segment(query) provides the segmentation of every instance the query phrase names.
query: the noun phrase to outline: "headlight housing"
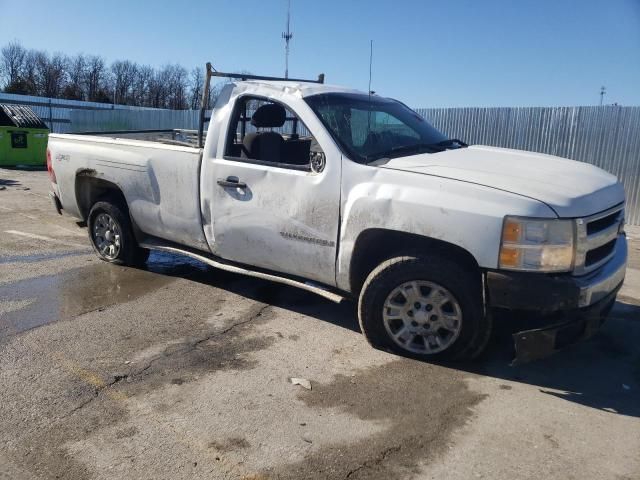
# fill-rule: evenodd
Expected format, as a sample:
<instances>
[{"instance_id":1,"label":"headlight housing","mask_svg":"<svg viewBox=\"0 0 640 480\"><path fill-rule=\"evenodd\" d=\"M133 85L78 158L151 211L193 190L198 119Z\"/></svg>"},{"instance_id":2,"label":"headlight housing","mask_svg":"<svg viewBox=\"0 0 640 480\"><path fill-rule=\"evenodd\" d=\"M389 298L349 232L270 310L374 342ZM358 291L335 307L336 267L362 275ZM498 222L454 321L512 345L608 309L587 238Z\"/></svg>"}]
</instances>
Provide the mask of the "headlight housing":
<instances>
[{"instance_id":1,"label":"headlight housing","mask_svg":"<svg viewBox=\"0 0 640 480\"><path fill-rule=\"evenodd\" d=\"M504 218L498 268L510 270L546 272L566 272L572 269L574 260L575 230L573 220L555 219L538 219L510 216Z\"/></svg>"}]
</instances>

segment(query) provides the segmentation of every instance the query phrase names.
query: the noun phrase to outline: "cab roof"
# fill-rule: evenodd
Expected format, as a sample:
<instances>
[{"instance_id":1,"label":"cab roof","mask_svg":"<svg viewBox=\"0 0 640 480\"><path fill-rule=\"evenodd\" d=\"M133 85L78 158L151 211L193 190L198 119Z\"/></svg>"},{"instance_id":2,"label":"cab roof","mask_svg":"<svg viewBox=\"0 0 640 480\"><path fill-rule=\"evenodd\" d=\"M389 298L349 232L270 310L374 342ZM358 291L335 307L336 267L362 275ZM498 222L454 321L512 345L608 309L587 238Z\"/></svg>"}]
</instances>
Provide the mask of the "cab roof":
<instances>
[{"instance_id":1,"label":"cab roof","mask_svg":"<svg viewBox=\"0 0 640 480\"><path fill-rule=\"evenodd\" d=\"M245 81L234 81L233 83L239 86L244 86L249 90L258 90L262 89L279 92L284 92L296 94L302 97L308 97L313 95L331 93L340 93L367 94L358 90L336 85L332 85L320 83L292 81L243 80Z\"/></svg>"}]
</instances>

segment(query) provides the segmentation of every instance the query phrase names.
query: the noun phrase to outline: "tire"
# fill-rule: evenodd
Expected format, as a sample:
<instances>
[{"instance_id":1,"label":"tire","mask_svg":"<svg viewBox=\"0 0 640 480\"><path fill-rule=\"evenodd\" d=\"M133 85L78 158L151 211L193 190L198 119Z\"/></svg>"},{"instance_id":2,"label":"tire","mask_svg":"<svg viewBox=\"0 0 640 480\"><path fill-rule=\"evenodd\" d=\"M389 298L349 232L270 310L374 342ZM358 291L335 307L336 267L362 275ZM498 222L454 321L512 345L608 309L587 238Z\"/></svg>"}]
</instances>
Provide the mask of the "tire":
<instances>
[{"instance_id":1,"label":"tire","mask_svg":"<svg viewBox=\"0 0 640 480\"><path fill-rule=\"evenodd\" d=\"M101 260L118 265L139 266L145 263L149 256L149 250L139 247L134 236L130 218L126 209L114 202L103 200L95 203L90 210L87 222L89 237L94 250Z\"/></svg>"},{"instance_id":2,"label":"tire","mask_svg":"<svg viewBox=\"0 0 640 480\"><path fill-rule=\"evenodd\" d=\"M374 347L394 352L404 356L426 360L467 360L479 356L487 345L492 329L492 318L484 313L480 274L470 272L458 263L437 255L403 256L390 259L382 263L369 274L361 290L358 305L358 316L361 329L367 340Z\"/></svg>"}]
</instances>

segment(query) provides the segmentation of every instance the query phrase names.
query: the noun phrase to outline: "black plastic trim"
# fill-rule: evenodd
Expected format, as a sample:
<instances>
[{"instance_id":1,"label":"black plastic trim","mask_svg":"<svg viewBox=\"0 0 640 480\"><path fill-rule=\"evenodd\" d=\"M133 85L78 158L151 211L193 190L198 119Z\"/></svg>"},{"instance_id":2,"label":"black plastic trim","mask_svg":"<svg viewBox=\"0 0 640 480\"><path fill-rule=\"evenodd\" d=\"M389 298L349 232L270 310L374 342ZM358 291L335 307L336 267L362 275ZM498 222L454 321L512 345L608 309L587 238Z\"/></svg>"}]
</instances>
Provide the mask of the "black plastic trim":
<instances>
[{"instance_id":1,"label":"black plastic trim","mask_svg":"<svg viewBox=\"0 0 640 480\"><path fill-rule=\"evenodd\" d=\"M242 163L246 163L267 166L275 167L284 169L302 171L311 173L312 172L310 164L304 165L299 165L282 163L272 162L255 159L240 157L228 156L224 156L223 159Z\"/></svg>"},{"instance_id":2,"label":"black plastic trim","mask_svg":"<svg viewBox=\"0 0 640 480\"><path fill-rule=\"evenodd\" d=\"M526 272L486 271L486 278L489 297L489 306L497 308L504 308L514 310L534 310L541 313L546 313L570 309L578 308L580 296L580 286L576 278L568 274L554 275Z\"/></svg>"}]
</instances>

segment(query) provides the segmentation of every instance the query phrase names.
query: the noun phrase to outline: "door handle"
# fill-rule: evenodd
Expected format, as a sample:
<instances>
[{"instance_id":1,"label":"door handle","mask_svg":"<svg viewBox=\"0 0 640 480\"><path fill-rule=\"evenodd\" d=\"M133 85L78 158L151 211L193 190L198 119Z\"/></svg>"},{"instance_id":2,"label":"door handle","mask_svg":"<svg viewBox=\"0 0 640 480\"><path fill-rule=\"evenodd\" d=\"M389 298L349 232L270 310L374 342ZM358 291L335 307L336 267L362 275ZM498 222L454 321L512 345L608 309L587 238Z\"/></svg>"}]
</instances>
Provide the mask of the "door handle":
<instances>
[{"instance_id":1,"label":"door handle","mask_svg":"<svg viewBox=\"0 0 640 480\"><path fill-rule=\"evenodd\" d=\"M230 176L225 179L219 179L217 180L217 184L223 187L239 188L243 189L247 187L246 183L242 182L241 183L237 177Z\"/></svg>"}]
</instances>

